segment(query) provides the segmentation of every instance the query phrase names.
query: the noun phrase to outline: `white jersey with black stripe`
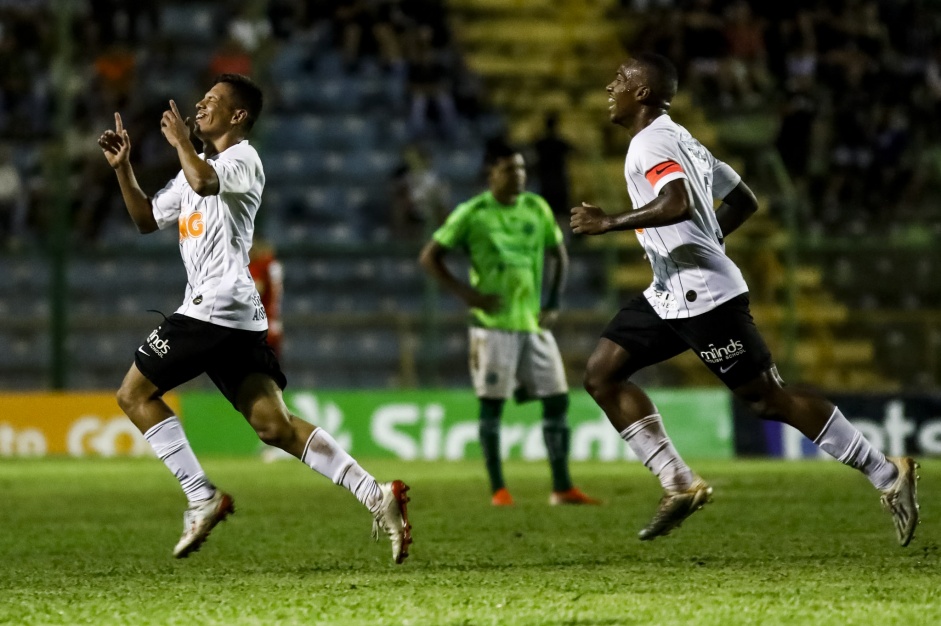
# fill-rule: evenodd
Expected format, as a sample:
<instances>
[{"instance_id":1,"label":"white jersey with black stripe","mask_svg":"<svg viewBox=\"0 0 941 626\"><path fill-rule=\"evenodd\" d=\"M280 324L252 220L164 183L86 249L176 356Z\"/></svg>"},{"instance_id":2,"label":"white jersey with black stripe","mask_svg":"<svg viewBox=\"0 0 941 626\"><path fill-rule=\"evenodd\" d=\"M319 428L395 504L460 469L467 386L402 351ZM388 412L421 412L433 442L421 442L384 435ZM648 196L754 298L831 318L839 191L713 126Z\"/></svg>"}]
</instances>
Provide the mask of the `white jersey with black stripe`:
<instances>
[{"instance_id":1,"label":"white jersey with black stripe","mask_svg":"<svg viewBox=\"0 0 941 626\"><path fill-rule=\"evenodd\" d=\"M215 170L219 181L219 190L216 195L200 196L189 185L182 171L152 198L153 214L160 229L178 225L180 236L180 251L187 273L187 284L184 300L177 313L221 326L256 331L268 329L266 315L248 268L254 228L254 219L260 205L265 178L260 158L248 141L244 140L208 159L201 155Z\"/></svg>"},{"instance_id":2,"label":"white jersey with black stripe","mask_svg":"<svg viewBox=\"0 0 941 626\"><path fill-rule=\"evenodd\" d=\"M683 180L691 201L692 217L675 225L637 230L636 234L650 261L654 274L652 283L644 293L648 301L662 319L676 319L692 317L706 312L748 290L740 270L725 253L724 239L713 208L713 200L722 198L738 185L741 178L731 167L717 159L684 128L663 114L637 134L630 143L625 164L625 176L629 194L635 211L654 200L666 184L675 180Z\"/></svg>"}]
</instances>

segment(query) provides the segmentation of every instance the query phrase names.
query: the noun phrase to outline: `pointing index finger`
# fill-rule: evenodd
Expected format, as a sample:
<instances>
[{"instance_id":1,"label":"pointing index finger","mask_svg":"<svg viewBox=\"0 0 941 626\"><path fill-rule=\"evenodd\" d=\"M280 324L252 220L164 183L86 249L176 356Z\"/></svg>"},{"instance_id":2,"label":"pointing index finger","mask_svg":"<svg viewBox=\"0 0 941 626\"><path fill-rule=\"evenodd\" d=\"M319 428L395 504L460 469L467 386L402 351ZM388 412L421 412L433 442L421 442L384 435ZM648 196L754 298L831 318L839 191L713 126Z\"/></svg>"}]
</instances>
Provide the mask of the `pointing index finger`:
<instances>
[{"instance_id":1,"label":"pointing index finger","mask_svg":"<svg viewBox=\"0 0 941 626\"><path fill-rule=\"evenodd\" d=\"M169 103L172 111L177 118L182 119L182 118L179 112L176 104L174 100L170 99Z\"/></svg>"},{"instance_id":2,"label":"pointing index finger","mask_svg":"<svg viewBox=\"0 0 941 626\"><path fill-rule=\"evenodd\" d=\"M115 133L121 134L123 130L123 124L122 119L119 112L115 112L114 117L115 115Z\"/></svg>"}]
</instances>

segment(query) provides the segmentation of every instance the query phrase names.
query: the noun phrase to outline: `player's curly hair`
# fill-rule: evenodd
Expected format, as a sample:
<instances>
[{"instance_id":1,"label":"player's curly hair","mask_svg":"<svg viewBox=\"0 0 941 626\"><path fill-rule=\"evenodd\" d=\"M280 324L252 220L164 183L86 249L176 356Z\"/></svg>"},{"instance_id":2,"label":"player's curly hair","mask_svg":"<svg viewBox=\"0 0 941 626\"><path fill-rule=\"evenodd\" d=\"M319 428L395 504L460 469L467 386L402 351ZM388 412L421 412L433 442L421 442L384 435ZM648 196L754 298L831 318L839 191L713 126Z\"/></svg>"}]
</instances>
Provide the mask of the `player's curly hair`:
<instances>
[{"instance_id":1,"label":"player's curly hair","mask_svg":"<svg viewBox=\"0 0 941 626\"><path fill-rule=\"evenodd\" d=\"M643 52L634 56L632 60L644 68L650 93L647 104L652 104L668 109L677 91L678 85L678 74L675 66L669 59L659 54L648 52Z\"/></svg>"},{"instance_id":2,"label":"player's curly hair","mask_svg":"<svg viewBox=\"0 0 941 626\"><path fill-rule=\"evenodd\" d=\"M245 130L251 130L260 115L263 105L263 93L260 87L250 78L240 74L227 73L216 76L212 85L223 83L229 84L235 94L235 107L246 110L247 116L245 123Z\"/></svg>"}]
</instances>

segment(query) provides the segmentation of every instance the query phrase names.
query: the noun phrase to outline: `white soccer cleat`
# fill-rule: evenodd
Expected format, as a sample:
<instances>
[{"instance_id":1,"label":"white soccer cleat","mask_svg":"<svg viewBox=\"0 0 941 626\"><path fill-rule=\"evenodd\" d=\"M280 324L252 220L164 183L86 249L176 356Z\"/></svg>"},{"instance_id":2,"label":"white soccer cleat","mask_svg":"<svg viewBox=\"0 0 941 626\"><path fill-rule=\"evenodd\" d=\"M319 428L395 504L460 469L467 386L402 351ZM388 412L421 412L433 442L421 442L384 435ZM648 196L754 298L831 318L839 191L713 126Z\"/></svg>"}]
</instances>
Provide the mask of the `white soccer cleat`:
<instances>
[{"instance_id":1,"label":"white soccer cleat","mask_svg":"<svg viewBox=\"0 0 941 626\"><path fill-rule=\"evenodd\" d=\"M374 516L372 535L375 540L379 541L380 531L385 533L391 541L393 559L396 564L401 564L408 556L409 546L412 542L410 525L407 514L407 504L411 499L405 495L410 488L403 482L399 480L385 483L377 483L383 498Z\"/></svg>"},{"instance_id":2,"label":"white soccer cleat","mask_svg":"<svg viewBox=\"0 0 941 626\"><path fill-rule=\"evenodd\" d=\"M908 545L914 537L915 530L919 522L919 505L917 501L917 478L916 471L919 466L911 457L886 457L898 470L898 476L892 486L882 492L881 501L883 508L892 515L897 534L899 544L904 547Z\"/></svg>"},{"instance_id":3,"label":"white soccer cleat","mask_svg":"<svg viewBox=\"0 0 941 626\"><path fill-rule=\"evenodd\" d=\"M198 550L216 525L234 513L234 499L228 494L216 489L214 496L207 501L191 504L184 514L184 529L183 534L173 550L174 558L185 558L190 554Z\"/></svg>"},{"instance_id":4,"label":"white soccer cleat","mask_svg":"<svg viewBox=\"0 0 941 626\"><path fill-rule=\"evenodd\" d=\"M652 540L659 536L666 536L673 530L679 527L684 520L711 501L712 488L702 479L696 476L691 486L687 490L664 493L659 503L657 511L647 526L639 532L638 537L643 541Z\"/></svg>"}]
</instances>

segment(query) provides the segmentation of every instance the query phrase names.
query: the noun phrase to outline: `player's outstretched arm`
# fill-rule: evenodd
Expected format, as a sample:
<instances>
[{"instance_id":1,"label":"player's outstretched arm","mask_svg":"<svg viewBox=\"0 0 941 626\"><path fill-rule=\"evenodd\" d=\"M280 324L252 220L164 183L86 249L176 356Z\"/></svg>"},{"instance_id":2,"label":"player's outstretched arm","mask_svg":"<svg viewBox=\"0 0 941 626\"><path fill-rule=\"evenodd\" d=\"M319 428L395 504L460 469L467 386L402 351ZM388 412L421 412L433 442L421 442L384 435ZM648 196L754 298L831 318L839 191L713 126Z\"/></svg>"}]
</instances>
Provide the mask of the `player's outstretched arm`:
<instances>
[{"instance_id":1,"label":"player's outstretched arm","mask_svg":"<svg viewBox=\"0 0 941 626\"><path fill-rule=\"evenodd\" d=\"M758 207L757 199L754 194L744 182L740 182L732 191L727 194L720 205L716 210L716 218L725 237L739 227L752 215L757 211Z\"/></svg>"},{"instance_id":2,"label":"player's outstretched arm","mask_svg":"<svg viewBox=\"0 0 941 626\"><path fill-rule=\"evenodd\" d=\"M435 240L431 240L424 247L420 253L419 260L420 265L446 289L461 299L468 307L481 309L489 313L495 312L501 308L501 297L495 294L483 294L468 284L457 279L444 263L444 259L447 249Z\"/></svg>"},{"instance_id":3,"label":"player's outstretched arm","mask_svg":"<svg viewBox=\"0 0 941 626\"><path fill-rule=\"evenodd\" d=\"M120 114L115 112L115 130L107 130L99 137L98 142L106 159L115 171L125 204L132 219L141 233L148 233L158 230L158 226L154 218L150 200L140 187L137 181L129 160L131 144L128 133L124 127Z\"/></svg>"},{"instance_id":4,"label":"player's outstretched arm","mask_svg":"<svg viewBox=\"0 0 941 626\"><path fill-rule=\"evenodd\" d=\"M560 307L561 295L564 290L568 275L569 259L565 245L561 242L558 246L547 248L546 255L550 261L547 282L549 286L545 302L540 315L540 326L544 328L551 328L557 320Z\"/></svg>"},{"instance_id":5,"label":"player's outstretched arm","mask_svg":"<svg viewBox=\"0 0 941 626\"><path fill-rule=\"evenodd\" d=\"M691 215L691 207L689 195L686 190L686 180L678 179L666 184L654 200L636 210L629 209L621 213L608 215L599 207L585 203L581 206L572 208L570 224L574 233L579 234L596 235L611 231L650 228L672 225L689 219Z\"/></svg>"}]
</instances>

